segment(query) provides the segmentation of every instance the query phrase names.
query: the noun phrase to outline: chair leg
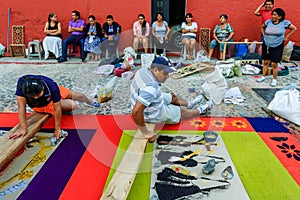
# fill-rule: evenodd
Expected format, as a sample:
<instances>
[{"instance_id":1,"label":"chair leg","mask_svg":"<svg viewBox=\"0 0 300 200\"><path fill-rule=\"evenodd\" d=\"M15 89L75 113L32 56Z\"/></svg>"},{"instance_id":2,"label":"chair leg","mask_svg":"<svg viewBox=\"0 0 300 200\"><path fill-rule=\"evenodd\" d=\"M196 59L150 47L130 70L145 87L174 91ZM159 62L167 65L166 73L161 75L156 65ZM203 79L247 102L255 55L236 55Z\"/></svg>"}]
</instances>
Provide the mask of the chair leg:
<instances>
[{"instance_id":1,"label":"chair leg","mask_svg":"<svg viewBox=\"0 0 300 200\"><path fill-rule=\"evenodd\" d=\"M193 57L195 60L196 56L196 46L193 50Z\"/></svg>"},{"instance_id":2,"label":"chair leg","mask_svg":"<svg viewBox=\"0 0 300 200\"><path fill-rule=\"evenodd\" d=\"M183 59L186 60L187 52L186 47L187 46L183 45Z\"/></svg>"}]
</instances>

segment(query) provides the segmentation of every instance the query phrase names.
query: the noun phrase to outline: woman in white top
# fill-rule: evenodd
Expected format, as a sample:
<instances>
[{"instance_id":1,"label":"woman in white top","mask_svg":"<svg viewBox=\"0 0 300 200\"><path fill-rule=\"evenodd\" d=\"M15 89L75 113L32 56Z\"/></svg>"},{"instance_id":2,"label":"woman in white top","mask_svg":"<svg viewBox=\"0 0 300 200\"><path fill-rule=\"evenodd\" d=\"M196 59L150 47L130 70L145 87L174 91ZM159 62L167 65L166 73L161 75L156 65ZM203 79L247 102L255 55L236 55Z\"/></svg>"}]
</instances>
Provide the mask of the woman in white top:
<instances>
[{"instance_id":1,"label":"woman in white top","mask_svg":"<svg viewBox=\"0 0 300 200\"><path fill-rule=\"evenodd\" d=\"M62 51L62 39L61 28L61 24L62 23L58 22L57 17L55 13L50 13L48 17L48 21L46 23L44 28L44 32L46 35L46 36L43 41L43 47L45 54L45 59L48 59L49 55L49 52L51 52L55 55L56 59L59 59L61 57Z\"/></svg>"},{"instance_id":2,"label":"woman in white top","mask_svg":"<svg viewBox=\"0 0 300 200\"><path fill-rule=\"evenodd\" d=\"M150 27L148 22L146 22L144 14L139 14L138 17L138 21L134 22L133 27L134 38L133 47L134 50L137 51L139 43L143 44L143 47L146 54L148 51L148 38L150 30Z\"/></svg>"},{"instance_id":3,"label":"woman in white top","mask_svg":"<svg viewBox=\"0 0 300 200\"><path fill-rule=\"evenodd\" d=\"M164 19L163 13L159 12L156 14L157 20L152 25L152 29L153 41L156 46L157 52L157 54L161 54L163 53L163 49L167 47L166 46L168 42L168 35L170 31L168 24Z\"/></svg>"},{"instance_id":4,"label":"woman in white top","mask_svg":"<svg viewBox=\"0 0 300 200\"><path fill-rule=\"evenodd\" d=\"M187 52L187 59L194 59L193 55L193 51L195 47L196 41L197 28L198 29L197 23L192 21L193 17L191 13L187 13L185 17L185 22L183 22L181 26L182 34L182 44L185 45Z\"/></svg>"}]
</instances>

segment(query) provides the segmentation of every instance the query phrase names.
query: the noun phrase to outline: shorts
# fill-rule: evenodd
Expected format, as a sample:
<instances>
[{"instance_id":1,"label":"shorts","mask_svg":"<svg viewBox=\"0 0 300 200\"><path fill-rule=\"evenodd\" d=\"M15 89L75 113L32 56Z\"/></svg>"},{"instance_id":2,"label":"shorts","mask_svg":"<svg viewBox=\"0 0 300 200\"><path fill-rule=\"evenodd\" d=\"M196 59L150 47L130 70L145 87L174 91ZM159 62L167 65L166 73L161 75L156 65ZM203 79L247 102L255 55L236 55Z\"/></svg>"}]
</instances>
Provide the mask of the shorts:
<instances>
[{"instance_id":1,"label":"shorts","mask_svg":"<svg viewBox=\"0 0 300 200\"><path fill-rule=\"evenodd\" d=\"M263 43L262 46L262 59L265 60L270 60L271 62L278 63L281 61L284 47L284 43L283 43L276 47L267 47L265 43Z\"/></svg>"},{"instance_id":2,"label":"shorts","mask_svg":"<svg viewBox=\"0 0 300 200\"><path fill-rule=\"evenodd\" d=\"M54 115L54 110L53 103L52 100L49 104L43 107L33 108L31 109L37 112L45 113L49 113L53 115ZM61 96L62 99L66 99L68 96L70 92L70 90L69 89L62 86L59 86L59 88Z\"/></svg>"},{"instance_id":3,"label":"shorts","mask_svg":"<svg viewBox=\"0 0 300 200\"><path fill-rule=\"evenodd\" d=\"M181 117L181 113L180 106L178 106L171 104L172 99L172 95L169 93L163 93L164 104L163 105L161 109L161 115L158 117L150 119L145 119L146 122L155 123L159 123L164 122L168 124L175 124L179 122Z\"/></svg>"},{"instance_id":4,"label":"shorts","mask_svg":"<svg viewBox=\"0 0 300 200\"><path fill-rule=\"evenodd\" d=\"M195 36L187 35L182 35L181 38L181 40L185 38L192 39L196 39L196 37Z\"/></svg>"}]
</instances>

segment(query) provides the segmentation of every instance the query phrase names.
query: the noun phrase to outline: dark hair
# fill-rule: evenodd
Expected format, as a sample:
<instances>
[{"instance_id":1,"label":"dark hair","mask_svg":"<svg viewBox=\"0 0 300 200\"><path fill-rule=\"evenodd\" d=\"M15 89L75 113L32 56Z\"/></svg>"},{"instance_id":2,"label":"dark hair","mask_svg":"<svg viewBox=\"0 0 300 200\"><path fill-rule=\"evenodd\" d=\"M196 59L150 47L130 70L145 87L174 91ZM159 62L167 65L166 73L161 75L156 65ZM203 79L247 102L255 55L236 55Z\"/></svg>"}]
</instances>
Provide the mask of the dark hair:
<instances>
[{"instance_id":1,"label":"dark hair","mask_svg":"<svg viewBox=\"0 0 300 200\"><path fill-rule=\"evenodd\" d=\"M72 13L73 13L80 18L80 12L76 10L73 10Z\"/></svg>"},{"instance_id":2,"label":"dark hair","mask_svg":"<svg viewBox=\"0 0 300 200\"><path fill-rule=\"evenodd\" d=\"M144 14L140 14L139 13L138 18L141 17L143 17L144 19L143 23L142 24L142 34L144 35L146 31L146 22L145 18Z\"/></svg>"},{"instance_id":3,"label":"dark hair","mask_svg":"<svg viewBox=\"0 0 300 200\"><path fill-rule=\"evenodd\" d=\"M185 16L185 23L187 23L186 18L188 17L193 18L192 14L191 13L187 13Z\"/></svg>"},{"instance_id":4,"label":"dark hair","mask_svg":"<svg viewBox=\"0 0 300 200\"><path fill-rule=\"evenodd\" d=\"M224 17L227 21L228 17L226 14L225 14L221 14L219 18Z\"/></svg>"},{"instance_id":5,"label":"dark hair","mask_svg":"<svg viewBox=\"0 0 300 200\"><path fill-rule=\"evenodd\" d=\"M274 6L274 0L265 0L265 3L263 4L266 4L266 2L271 2Z\"/></svg>"},{"instance_id":6,"label":"dark hair","mask_svg":"<svg viewBox=\"0 0 300 200\"><path fill-rule=\"evenodd\" d=\"M156 18L159 14L160 15L162 16L162 20L164 20L164 16L162 12L157 12L156 14Z\"/></svg>"},{"instance_id":7,"label":"dark hair","mask_svg":"<svg viewBox=\"0 0 300 200\"><path fill-rule=\"evenodd\" d=\"M279 19L280 22L284 20L285 20L285 14L284 10L280 8L277 8L273 10L272 13L273 15L274 12L277 13L278 16L282 18Z\"/></svg>"},{"instance_id":8,"label":"dark hair","mask_svg":"<svg viewBox=\"0 0 300 200\"><path fill-rule=\"evenodd\" d=\"M55 16L57 14L53 13L49 13L48 18L48 22L50 23L51 22L51 18Z\"/></svg>"},{"instance_id":9,"label":"dark hair","mask_svg":"<svg viewBox=\"0 0 300 200\"><path fill-rule=\"evenodd\" d=\"M112 19L113 21L113 16L111 15L107 15L106 19Z\"/></svg>"},{"instance_id":10,"label":"dark hair","mask_svg":"<svg viewBox=\"0 0 300 200\"><path fill-rule=\"evenodd\" d=\"M41 79L37 78L29 78L25 76L23 76L23 81L21 85L21 90L24 96L27 97L32 97L36 95L41 93L43 89L43 84Z\"/></svg>"},{"instance_id":11,"label":"dark hair","mask_svg":"<svg viewBox=\"0 0 300 200\"><path fill-rule=\"evenodd\" d=\"M88 18L88 19L92 18L94 21L96 19L94 15L90 15Z\"/></svg>"}]
</instances>

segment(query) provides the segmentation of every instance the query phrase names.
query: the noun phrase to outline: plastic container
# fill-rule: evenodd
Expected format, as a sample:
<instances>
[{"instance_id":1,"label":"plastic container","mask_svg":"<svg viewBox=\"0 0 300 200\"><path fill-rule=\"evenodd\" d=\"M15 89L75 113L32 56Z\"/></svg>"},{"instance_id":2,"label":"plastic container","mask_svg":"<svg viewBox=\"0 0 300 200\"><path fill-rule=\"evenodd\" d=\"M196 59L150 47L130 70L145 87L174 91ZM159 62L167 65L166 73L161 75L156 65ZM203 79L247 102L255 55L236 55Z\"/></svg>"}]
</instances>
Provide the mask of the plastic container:
<instances>
[{"instance_id":1,"label":"plastic container","mask_svg":"<svg viewBox=\"0 0 300 200\"><path fill-rule=\"evenodd\" d=\"M217 138L218 138L218 134L215 132L211 131L207 131L203 133L204 138L205 142L209 142L211 143L216 142Z\"/></svg>"}]
</instances>

